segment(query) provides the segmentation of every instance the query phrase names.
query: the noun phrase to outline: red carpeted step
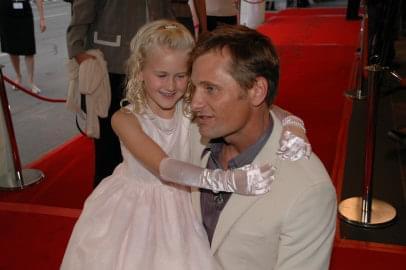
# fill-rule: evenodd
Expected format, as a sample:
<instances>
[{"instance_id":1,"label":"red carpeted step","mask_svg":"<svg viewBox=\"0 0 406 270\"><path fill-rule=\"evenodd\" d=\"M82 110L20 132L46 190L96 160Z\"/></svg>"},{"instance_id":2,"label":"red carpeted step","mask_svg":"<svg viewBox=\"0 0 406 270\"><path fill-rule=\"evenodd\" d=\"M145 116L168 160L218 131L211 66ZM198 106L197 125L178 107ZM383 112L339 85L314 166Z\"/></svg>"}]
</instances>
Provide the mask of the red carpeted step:
<instances>
[{"instance_id":1,"label":"red carpeted step","mask_svg":"<svg viewBox=\"0 0 406 270\"><path fill-rule=\"evenodd\" d=\"M82 136L78 136L45 155L38 160L28 165L28 167L41 170L45 175L45 179L37 184L18 191L0 191L0 202L14 202L38 204L81 209L84 201L92 190L92 183L94 167L93 144L91 139Z\"/></svg>"},{"instance_id":2,"label":"red carpeted step","mask_svg":"<svg viewBox=\"0 0 406 270\"><path fill-rule=\"evenodd\" d=\"M275 103L302 117L306 124L308 135L313 147L314 151L324 163L329 172L331 172L334 161L337 142L344 101L345 101L344 93L347 89L349 82L349 74L352 64L351 60L354 55L354 48L349 47L331 46L278 46L281 57L281 80L279 93Z\"/></svg>"},{"instance_id":3,"label":"red carpeted step","mask_svg":"<svg viewBox=\"0 0 406 270\"><path fill-rule=\"evenodd\" d=\"M298 17L303 16L310 17L321 16L325 17L330 16L330 17L334 16L339 17L345 17L346 13L346 9L344 8L338 7L336 8L289 8L285 9L275 12L266 12L265 15L265 20L267 23L269 19L276 17L285 17L283 16Z\"/></svg>"},{"instance_id":4,"label":"red carpeted step","mask_svg":"<svg viewBox=\"0 0 406 270\"><path fill-rule=\"evenodd\" d=\"M336 148L342 113L343 104L345 99L344 94L348 89L353 62L359 41L360 22L348 22L341 16L294 16L290 17L280 16L285 12L281 12L270 21L260 26L258 30L270 37L276 46L280 56L281 70L280 86L276 103L303 118L308 130L308 135L313 146L314 152L318 154L330 173L333 169Z\"/></svg>"},{"instance_id":5,"label":"red carpeted step","mask_svg":"<svg viewBox=\"0 0 406 270\"><path fill-rule=\"evenodd\" d=\"M284 45L299 46L303 45L312 46L350 46L356 49L359 45L359 41L360 21L347 21L344 17L338 16L300 16L296 17L276 16L258 27L258 31L270 37L276 46Z\"/></svg>"},{"instance_id":6,"label":"red carpeted step","mask_svg":"<svg viewBox=\"0 0 406 270\"><path fill-rule=\"evenodd\" d=\"M341 247L335 246L330 263L330 270L381 270L386 269L401 270L406 269L405 260L406 262L405 249L400 247L378 248L374 247L374 243L366 244L363 248L357 247Z\"/></svg>"},{"instance_id":7,"label":"red carpeted step","mask_svg":"<svg viewBox=\"0 0 406 270\"><path fill-rule=\"evenodd\" d=\"M59 269L60 264L76 218L43 214L22 212L6 211L1 210L0 213L0 254L0 269L9 270L54 270Z\"/></svg>"}]
</instances>

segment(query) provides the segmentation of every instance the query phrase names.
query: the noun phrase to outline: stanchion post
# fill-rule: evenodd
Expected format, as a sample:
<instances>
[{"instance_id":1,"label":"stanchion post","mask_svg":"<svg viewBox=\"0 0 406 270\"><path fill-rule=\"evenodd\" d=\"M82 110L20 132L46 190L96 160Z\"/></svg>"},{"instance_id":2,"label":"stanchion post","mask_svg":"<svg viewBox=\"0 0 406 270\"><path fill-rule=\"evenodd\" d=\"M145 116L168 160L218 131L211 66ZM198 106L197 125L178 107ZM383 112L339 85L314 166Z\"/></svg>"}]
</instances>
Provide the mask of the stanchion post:
<instances>
[{"instance_id":1,"label":"stanchion post","mask_svg":"<svg viewBox=\"0 0 406 270\"><path fill-rule=\"evenodd\" d=\"M0 126L3 127L0 131L3 131L2 138L2 143L5 154L2 156L6 159L8 155L9 160L5 160L3 164L10 164L9 168L4 168L5 172L0 172L0 189L7 190L20 189L38 182L44 178L44 174L40 171L35 169L22 169L16 140L12 122L11 115L3 78L2 70L3 66L0 64L0 88L1 112L3 117L0 117ZM6 153L10 151L12 153Z\"/></svg>"},{"instance_id":2,"label":"stanchion post","mask_svg":"<svg viewBox=\"0 0 406 270\"><path fill-rule=\"evenodd\" d=\"M392 206L384 201L373 199L373 178L374 158L375 146L377 110L379 101L378 87L377 82L379 77L382 73L383 69L380 65L376 64L365 67L368 73L368 83L367 116L366 142L363 187L363 192L362 197L354 197L343 200L339 205L339 209L338 209L340 217L346 222L357 226L369 228L377 228L387 226L392 224L396 217L396 209Z\"/></svg>"},{"instance_id":3,"label":"stanchion post","mask_svg":"<svg viewBox=\"0 0 406 270\"><path fill-rule=\"evenodd\" d=\"M364 67L368 65L368 53L369 55L368 48L368 17L367 13L365 13L362 20L361 24L360 35L360 45L359 52L357 52L357 56L359 59L359 63L355 71L356 75L355 80L355 84L350 86L356 89L350 89L344 94L349 98L358 100L362 100L366 99L367 95L363 89L362 84L363 80L366 76L364 71Z\"/></svg>"}]
</instances>

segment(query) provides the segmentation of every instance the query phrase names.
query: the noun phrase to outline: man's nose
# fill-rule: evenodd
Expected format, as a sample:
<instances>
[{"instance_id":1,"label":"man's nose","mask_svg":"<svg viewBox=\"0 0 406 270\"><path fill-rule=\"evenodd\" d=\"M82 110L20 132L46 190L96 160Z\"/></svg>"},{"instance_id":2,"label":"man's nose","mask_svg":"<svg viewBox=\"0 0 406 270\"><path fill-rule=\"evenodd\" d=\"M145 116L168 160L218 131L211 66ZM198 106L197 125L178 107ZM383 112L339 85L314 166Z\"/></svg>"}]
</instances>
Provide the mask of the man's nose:
<instances>
[{"instance_id":1,"label":"man's nose","mask_svg":"<svg viewBox=\"0 0 406 270\"><path fill-rule=\"evenodd\" d=\"M195 112L200 110L204 105L204 98L202 92L197 89L195 89L192 96L191 107L192 111L194 111Z\"/></svg>"}]
</instances>

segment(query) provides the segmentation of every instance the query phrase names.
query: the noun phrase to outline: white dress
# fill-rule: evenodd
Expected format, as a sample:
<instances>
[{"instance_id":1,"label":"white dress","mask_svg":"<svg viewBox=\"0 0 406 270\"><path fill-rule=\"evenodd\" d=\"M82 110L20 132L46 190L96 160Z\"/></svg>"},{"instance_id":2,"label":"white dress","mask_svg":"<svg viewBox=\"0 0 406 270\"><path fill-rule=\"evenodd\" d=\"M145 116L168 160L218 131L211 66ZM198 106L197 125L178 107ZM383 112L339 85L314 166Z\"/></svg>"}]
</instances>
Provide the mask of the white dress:
<instances>
[{"instance_id":1,"label":"white dress","mask_svg":"<svg viewBox=\"0 0 406 270\"><path fill-rule=\"evenodd\" d=\"M215 268L206 234L192 207L189 188L162 182L142 166L122 144L121 147L124 161L115 169L112 175L104 179L87 199L82 212L74 228L61 266L63 270L161 270L210 270ZM188 132L190 121L183 116L179 103L173 119L162 119L150 113L139 115L135 114L143 128L144 132L160 145L169 156L180 160L187 161L189 157Z\"/></svg>"}]
</instances>

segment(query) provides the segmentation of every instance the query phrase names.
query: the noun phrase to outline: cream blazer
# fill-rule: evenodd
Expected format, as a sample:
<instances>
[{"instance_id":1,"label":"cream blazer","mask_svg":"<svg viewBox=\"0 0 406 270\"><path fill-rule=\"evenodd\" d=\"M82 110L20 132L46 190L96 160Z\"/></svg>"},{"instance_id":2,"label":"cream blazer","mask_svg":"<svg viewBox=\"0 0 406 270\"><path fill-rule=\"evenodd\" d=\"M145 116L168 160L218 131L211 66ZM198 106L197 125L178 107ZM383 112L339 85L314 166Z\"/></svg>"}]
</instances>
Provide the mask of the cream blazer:
<instances>
[{"instance_id":1,"label":"cream blazer","mask_svg":"<svg viewBox=\"0 0 406 270\"><path fill-rule=\"evenodd\" d=\"M277 174L270 192L264 195L256 196L244 196L233 194L226 205L220 216L212 241L211 249L214 256L224 270L328 270L336 222L336 193L329 176L319 158L313 153L310 160L288 161L279 160L276 154L282 129L281 123L273 114L274 128L270 138L256 158L253 163L260 164L271 161L277 168ZM197 127L193 123L191 133L192 157L195 164L206 166L208 155L201 157L205 142L200 138ZM201 221L200 194L199 190L192 190L192 203Z\"/></svg>"}]
</instances>

